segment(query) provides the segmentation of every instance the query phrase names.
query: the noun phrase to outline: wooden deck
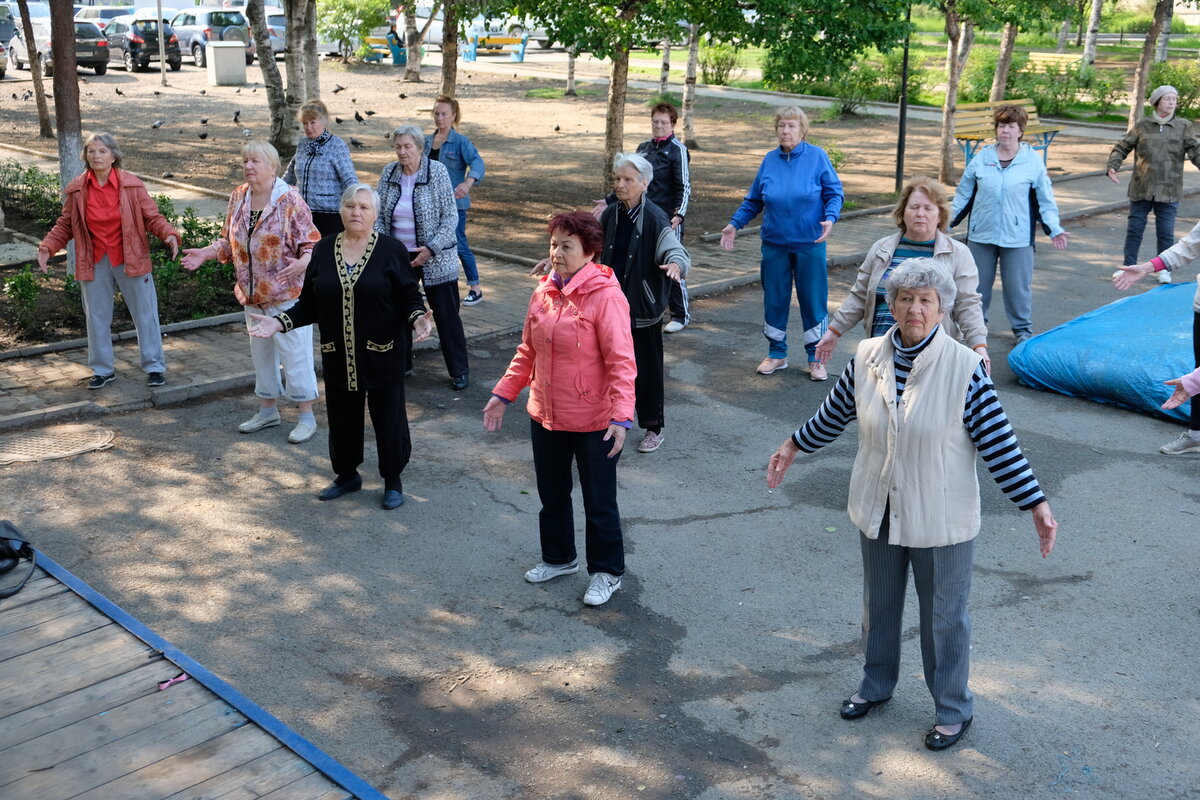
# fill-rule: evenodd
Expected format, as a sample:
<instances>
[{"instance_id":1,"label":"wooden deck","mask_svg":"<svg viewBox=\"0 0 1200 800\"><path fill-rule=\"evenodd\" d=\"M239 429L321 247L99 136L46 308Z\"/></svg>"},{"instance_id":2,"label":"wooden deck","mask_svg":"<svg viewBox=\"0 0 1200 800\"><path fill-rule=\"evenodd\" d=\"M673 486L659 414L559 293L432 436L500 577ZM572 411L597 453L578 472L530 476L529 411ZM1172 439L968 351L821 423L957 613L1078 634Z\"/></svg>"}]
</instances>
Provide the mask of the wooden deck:
<instances>
[{"instance_id":1,"label":"wooden deck","mask_svg":"<svg viewBox=\"0 0 1200 800\"><path fill-rule=\"evenodd\" d=\"M38 572L18 595L0 601L0 798L7 800L198 800L202 798L268 798L272 800L386 800L381 794L216 677L40 553ZM158 685L183 673L191 677L161 691Z\"/></svg>"}]
</instances>

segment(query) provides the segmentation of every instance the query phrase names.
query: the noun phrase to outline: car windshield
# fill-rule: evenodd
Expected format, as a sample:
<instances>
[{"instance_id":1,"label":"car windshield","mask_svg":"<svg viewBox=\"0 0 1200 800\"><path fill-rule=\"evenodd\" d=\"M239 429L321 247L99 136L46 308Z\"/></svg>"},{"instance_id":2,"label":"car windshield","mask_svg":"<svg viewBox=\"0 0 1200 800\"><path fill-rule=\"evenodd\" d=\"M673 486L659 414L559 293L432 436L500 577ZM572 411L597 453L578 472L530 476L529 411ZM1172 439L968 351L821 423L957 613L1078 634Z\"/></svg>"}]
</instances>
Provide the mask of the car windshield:
<instances>
[{"instance_id":1,"label":"car windshield","mask_svg":"<svg viewBox=\"0 0 1200 800\"><path fill-rule=\"evenodd\" d=\"M241 12L225 11L218 12L213 12L211 18L211 25L221 27L232 26L243 26L247 23Z\"/></svg>"},{"instance_id":2,"label":"car windshield","mask_svg":"<svg viewBox=\"0 0 1200 800\"><path fill-rule=\"evenodd\" d=\"M125 8L119 8L117 9L108 9L102 10L99 16L105 19L111 19L120 16L128 15L129 10Z\"/></svg>"},{"instance_id":3,"label":"car windshield","mask_svg":"<svg viewBox=\"0 0 1200 800\"><path fill-rule=\"evenodd\" d=\"M267 20L268 25L279 27L286 27L286 15L271 15Z\"/></svg>"},{"instance_id":4,"label":"car windshield","mask_svg":"<svg viewBox=\"0 0 1200 800\"><path fill-rule=\"evenodd\" d=\"M49 6L45 3L35 2L31 2L27 4L30 18L46 18L50 17L50 11Z\"/></svg>"},{"instance_id":5,"label":"car windshield","mask_svg":"<svg viewBox=\"0 0 1200 800\"><path fill-rule=\"evenodd\" d=\"M75 22L75 36L77 40L96 40L104 38L104 34L101 31L95 24L87 22Z\"/></svg>"}]
</instances>

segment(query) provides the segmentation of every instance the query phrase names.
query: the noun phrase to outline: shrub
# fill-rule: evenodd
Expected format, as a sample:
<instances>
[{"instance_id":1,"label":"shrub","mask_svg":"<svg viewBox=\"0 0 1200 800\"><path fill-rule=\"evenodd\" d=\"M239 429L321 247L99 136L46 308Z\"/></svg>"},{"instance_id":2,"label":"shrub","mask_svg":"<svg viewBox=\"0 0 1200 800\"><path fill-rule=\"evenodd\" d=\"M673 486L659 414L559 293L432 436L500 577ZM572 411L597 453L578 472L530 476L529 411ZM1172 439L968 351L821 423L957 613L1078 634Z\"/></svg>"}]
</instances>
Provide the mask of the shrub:
<instances>
[{"instance_id":1,"label":"shrub","mask_svg":"<svg viewBox=\"0 0 1200 800\"><path fill-rule=\"evenodd\" d=\"M372 29L387 22L383 14L384 6L370 0L319 0L317 11L317 32L322 38L338 42L343 61L348 61L355 50L370 33Z\"/></svg>"},{"instance_id":2,"label":"shrub","mask_svg":"<svg viewBox=\"0 0 1200 800\"><path fill-rule=\"evenodd\" d=\"M21 209L21 215L31 218L42 228L51 228L61 212L62 198L58 175L41 170L35 166L23 167L15 160L10 159L0 163L0 200L5 207Z\"/></svg>"},{"instance_id":3,"label":"shrub","mask_svg":"<svg viewBox=\"0 0 1200 800\"><path fill-rule=\"evenodd\" d=\"M40 276L33 272L30 265L26 265L22 271L3 281L3 291L12 308L15 321L20 328L26 331L30 331L34 325L36 307L40 289Z\"/></svg>"},{"instance_id":4,"label":"shrub","mask_svg":"<svg viewBox=\"0 0 1200 800\"><path fill-rule=\"evenodd\" d=\"M704 83L714 85L728 85L738 64L739 55L737 49L727 44L714 44L703 47L699 55L699 63Z\"/></svg>"},{"instance_id":5,"label":"shrub","mask_svg":"<svg viewBox=\"0 0 1200 800\"><path fill-rule=\"evenodd\" d=\"M899 102L902 89L903 50L898 48L882 55L879 69L881 90L879 98L890 102ZM923 59L910 52L908 75L908 100L913 101L931 85L930 73L924 68Z\"/></svg>"},{"instance_id":6,"label":"shrub","mask_svg":"<svg viewBox=\"0 0 1200 800\"><path fill-rule=\"evenodd\" d=\"M1101 114L1109 113L1126 91L1126 76L1123 69L1106 69L1092 72L1088 89L1091 96L1096 103Z\"/></svg>"},{"instance_id":7,"label":"shrub","mask_svg":"<svg viewBox=\"0 0 1200 800\"><path fill-rule=\"evenodd\" d=\"M974 48L968 59L968 63L960 80L958 98L959 102L984 102L989 100L995 73L997 69L999 57L998 50L990 48ZM1005 97L1014 97L1014 91L1018 91L1018 80L1028 60L1028 53L1014 53L1007 78Z\"/></svg>"},{"instance_id":8,"label":"shrub","mask_svg":"<svg viewBox=\"0 0 1200 800\"><path fill-rule=\"evenodd\" d=\"M1150 92L1156 87L1164 84L1173 86L1179 91L1179 102L1175 113L1181 116L1188 116L1197 109L1200 98L1200 69L1194 62L1168 61L1151 65L1147 87L1147 101Z\"/></svg>"},{"instance_id":9,"label":"shrub","mask_svg":"<svg viewBox=\"0 0 1200 800\"><path fill-rule=\"evenodd\" d=\"M835 171L839 171L849 162L844 152L837 144L835 140L824 141L810 136L806 140L821 148L828 156Z\"/></svg>"},{"instance_id":10,"label":"shrub","mask_svg":"<svg viewBox=\"0 0 1200 800\"><path fill-rule=\"evenodd\" d=\"M1013 88L1019 94L1027 97L1033 101L1040 115L1056 115L1062 113L1075 102L1081 84L1080 71L1076 68L1050 64L1041 72L1023 71L1017 74Z\"/></svg>"},{"instance_id":11,"label":"shrub","mask_svg":"<svg viewBox=\"0 0 1200 800\"><path fill-rule=\"evenodd\" d=\"M834 96L838 101L837 106L838 114L842 116L855 114L867 102L880 96L881 72L868 62L862 61L845 70L841 70L831 78L830 83Z\"/></svg>"}]
</instances>

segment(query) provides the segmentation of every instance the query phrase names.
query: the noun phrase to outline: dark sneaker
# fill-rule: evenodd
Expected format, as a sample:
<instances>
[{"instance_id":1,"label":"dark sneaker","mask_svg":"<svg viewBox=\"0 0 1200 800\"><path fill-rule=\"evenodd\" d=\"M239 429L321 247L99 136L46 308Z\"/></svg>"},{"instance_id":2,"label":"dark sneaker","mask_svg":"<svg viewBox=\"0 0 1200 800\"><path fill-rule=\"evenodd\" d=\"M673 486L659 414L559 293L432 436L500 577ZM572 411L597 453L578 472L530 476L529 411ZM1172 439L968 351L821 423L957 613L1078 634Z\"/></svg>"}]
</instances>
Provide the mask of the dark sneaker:
<instances>
[{"instance_id":1,"label":"dark sneaker","mask_svg":"<svg viewBox=\"0 0 1200 800\"><path fill-rule=\"evenodd\" d=\"M97 390L102 388L111 382L115 380L115 373L104 376L94 374L88 382L87 387L90 390Z\"/></svg>"},{"instance_id":2,"label":"dark sneaker","mask_svg":"<svg viewBox=\"0 0 1200 800\"><path fill-rule=\"evenodd\" d=\"M476 289L471 289L463 300L463 304L467 306L472 306L480 303L483 299L482 292Z\"/></svg>"},{"instance_id":3,"label":"dark sneaker","mask_svg":"<svg viewBox=\"0 0 1200 800\"><path fill-rule=\"evenodd\" d=\"M468 375L464 374L465 375L454 376L452 379L452 388L456 391L461 391L467 389L469 385L469 380Z\"/></svg>"},{"instance_id":4,"label":"dark sneaker","mask_svg":"<svg viewBox=\"0 0 1200 800\"><path fill-rule=\"evenodd\" d=\"M147 376L147 386L152 387L159 387L165 385L165 377L163 372L150 372Z\"/></svg>"}]
</instances>

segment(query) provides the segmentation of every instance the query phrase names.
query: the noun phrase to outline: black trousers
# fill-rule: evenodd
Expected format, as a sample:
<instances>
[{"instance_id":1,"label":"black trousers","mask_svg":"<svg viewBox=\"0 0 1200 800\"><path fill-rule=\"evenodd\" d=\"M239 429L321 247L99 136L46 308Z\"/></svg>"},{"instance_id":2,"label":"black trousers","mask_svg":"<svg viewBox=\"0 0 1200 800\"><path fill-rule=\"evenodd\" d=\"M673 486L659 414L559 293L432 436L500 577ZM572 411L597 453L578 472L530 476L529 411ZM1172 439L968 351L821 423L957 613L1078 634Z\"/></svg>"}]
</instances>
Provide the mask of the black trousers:
<instances>
[{"instance_id":1,"label":"black trousers","mask_svg":"<svg viewBox=\"0 0 1200 800\"><path fill-rule=\"evenodd\" d=\"M318 212L312 212L313 223L323 237L343 232L344 228L340 213Z\"/></svg>"},{"instance_id":2,"label":"black trousers","mask_svg":"<svg viewBox=\"0 0 1200 800\"><path fill-rule=\"evenodd\" d=\"M401 489L401 474L411 456L411 441L406 412L404 386L398 385L355 391L326 389L326 404L329 428L329 453L334 472L340 478L354 475L364 459L364 404L369 411L375 434L380 474L387 488Z\"/></svg>"},{"instance_id":3,"label":"black trousers","mask_svg":"<svg viewBox=\"0 0 1200 800\"><path fill-rule=\"evenodd\" d=\"M665 426L664 415L665 391L663 337L661 324L656 323L647 327L633 329L632 335L637 374L635 382L635 406L639 427L650 430L659 431Z\"/></svg>"},{"instance_id":4,"label":"black trousers","mask_svg":"<svg viewBox=\"0 0 1200 800\"><path fill-rule=\"evenodd\" d=\"M427 286L421 278L426 301L432 312L444 360L449 374L452 378L469 374L469 366L465 333L459 313L460 305L459 289L457 280ZM406 370L412 370L412 335L411 326L407 326L408 348L409 355ZM420 268L416 273L421 276Z\"/></svg>"},{"instance_id":5,"label":"black trousers","mask_svg":"<svg viewBox=\"0 0 1200 800\"><path fill-rule=\"evenodd\" d=\"M1200 368L1200 313L1194 313L1193 318L1193 348L1196 368ZM1188 428L1193 431L1200 431L1200 401L1194 399L1189 402L1190 423Z\"/></svg>"}]
</instances>

